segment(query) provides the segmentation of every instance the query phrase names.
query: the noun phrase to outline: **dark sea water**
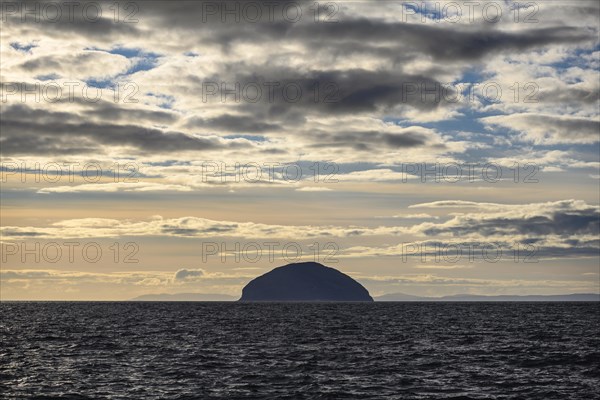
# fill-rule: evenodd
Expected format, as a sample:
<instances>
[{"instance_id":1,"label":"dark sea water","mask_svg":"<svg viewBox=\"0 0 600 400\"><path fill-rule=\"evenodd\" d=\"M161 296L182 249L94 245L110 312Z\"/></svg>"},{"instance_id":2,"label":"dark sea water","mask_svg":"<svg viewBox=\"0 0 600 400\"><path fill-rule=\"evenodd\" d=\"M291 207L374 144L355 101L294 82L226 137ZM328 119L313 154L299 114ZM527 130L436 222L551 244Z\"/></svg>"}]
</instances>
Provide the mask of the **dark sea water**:
<instances>
[{"instance_id":1,"label":"dark sea water","mask_svg":"<svg viewBox=\"0 0 600 400\"><path fill-rule=\"evenodd\" d=\"M339 304L141 303L1 303L0 398L11 398L218 399L254 398L288 399L598 399L600 368L600 303L399 303Z\"/></svg>"}]
</instances>

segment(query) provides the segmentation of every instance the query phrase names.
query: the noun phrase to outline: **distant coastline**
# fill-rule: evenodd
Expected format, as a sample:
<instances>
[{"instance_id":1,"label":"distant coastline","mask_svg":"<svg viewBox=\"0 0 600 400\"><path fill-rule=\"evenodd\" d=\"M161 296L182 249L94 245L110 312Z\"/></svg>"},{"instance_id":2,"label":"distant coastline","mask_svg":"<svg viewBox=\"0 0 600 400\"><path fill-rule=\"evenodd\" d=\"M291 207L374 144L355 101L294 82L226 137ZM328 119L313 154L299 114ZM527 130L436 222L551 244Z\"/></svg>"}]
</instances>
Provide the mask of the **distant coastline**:
<instances>
[{"instance_id":1,"label":"distant coastline","mask_svg":"<svg viewBox=\"0 0 600 400\"><path fill-rule=\"evenodd\" d=\"M142 295L134 298L128 301L236 301L238 297L222 294L214 294L192 293L180 293L176 294L152 294Z\"/></svg>"},{"instance_id":2,"label":"distant coastline","mask_svg":"<svg viewBox=\"0 0 600 400\"><path fill-rule=\"evenodd\" d=\"M401 293L393 293L374 297L375 302L487 302L529 302L533 301L542 302L579 302L600 301L600 294L586 293L551 295L499 295L493 296L461 294L448 296L436 297L432 297L414 296ZM238 300L238 297L229 295L219 294L185 293L179 293L177 294L149 294L136 297L128 301L218 301L233 302Z\"/></svg>"},{"instance_id":3,"label":"distant coastline","mask_svg":"<svg viewBox=\"0 0 600 400\"><path fill-rule=\"evenodd\" d=\"M492 302L530 302L534 301L541 302L562 302L585 301L600 301L600 294L587 293L552 295L493 295L495 296L462 294L438 297L431 297L413 296L400 293L393 293L380 296L373 298L377 302L404 301L439 302L480 302L485 301Z\"/></svg>"}]
</instances>

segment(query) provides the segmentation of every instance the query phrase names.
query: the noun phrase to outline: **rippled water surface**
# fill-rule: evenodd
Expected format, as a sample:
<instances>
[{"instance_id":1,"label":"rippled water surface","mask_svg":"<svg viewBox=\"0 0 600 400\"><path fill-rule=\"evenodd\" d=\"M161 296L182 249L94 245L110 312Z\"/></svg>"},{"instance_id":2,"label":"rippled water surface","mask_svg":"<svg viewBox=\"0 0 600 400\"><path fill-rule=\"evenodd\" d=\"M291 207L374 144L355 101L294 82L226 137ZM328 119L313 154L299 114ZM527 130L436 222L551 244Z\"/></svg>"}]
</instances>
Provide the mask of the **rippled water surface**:
<instances>
[{"instance_id":1,"label":"rippled water surface","mask_svg":"<svg viewBox=\"0 0 600 400\"><path fill-rule=\"evenodd\" d=\"M414 399L437 398L472 399L597 399L600 369L599 303L422 303L314 304L166 303L68 303L1 303L0 397L121 398L231 399L240 398L328 399Z\"/></svg>"}]
</instances>

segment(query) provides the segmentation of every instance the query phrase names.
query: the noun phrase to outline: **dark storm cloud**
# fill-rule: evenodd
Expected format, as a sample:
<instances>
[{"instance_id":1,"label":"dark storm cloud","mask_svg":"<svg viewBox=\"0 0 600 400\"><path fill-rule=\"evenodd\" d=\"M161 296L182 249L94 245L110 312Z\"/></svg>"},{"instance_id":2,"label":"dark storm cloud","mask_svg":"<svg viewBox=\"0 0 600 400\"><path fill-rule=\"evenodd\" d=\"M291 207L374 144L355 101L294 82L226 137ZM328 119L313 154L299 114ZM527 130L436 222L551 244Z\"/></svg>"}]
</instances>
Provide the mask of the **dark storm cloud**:
<instances>
[{"instance_id":1,"label":"dark storm cloud","mask_svg":"<svg viewBox=\"0 0 600 400\"><path fill-rule=\"evenodd\" d=\"M47 1L25 1L13 2L18 5L15 11L10 8L3 8L2 23L7 29L19 28L23 31L30 31L37 28L47 36L64 37L75 35L103 40L108 40L115 38L140 35L139 24L135 23L125 23L121 20L114 18L113 11L108 7L112 4L93 1L61 2L49 0ZM37 12L31 12L27 13L27 10L37 10ZM98 15L97 10L101 10Z\"/></svg>"},{"instance_id":2,"label":"dark storm cloud","mask_svg":"<svg viewBox=\"0 0 600 400\"><path fill-rule=\"evenodd\" d=\"M233 232L239 227L237 224L219 224L204 228L185 228L180 226L172 225L163 225L161 228L161 232L165 234L181 236L199 236L203 234L224 234L228 233Z\"/></svg>"},{"instance_id":3,"label":"dark storm cloud","mask_svg":"<svg viewBox=\"0 0 600 400\"><path fill-rule=\"evenodd\" d=\"M595 208L583 209L585 210L555 211L548 215L542 215L518 218L509 216L494 218L476 217L460 218L461 225L455 225L447 226L441 225L425 229L424 233L428 235L437 235L447 233L457 236L476 234L487 236L527 235L534 236L555 235L565 237L576 235L600 235L600 212Z\"/></svg>"},{"instance_id":4,"label":"dark storm cloud","mask_svg":"<svg viewBox=\"0 0 600 400\"><path fill-rule=\"evenodd\" d=\"M536 263L543 259L558 258L592 257L597 256L600 249L600 240L589 240L585 241L566 239L559 240L553 243L548 243L545 238L535 238L534 243L530 240L515 240L494 238L487 240L469 240L459 241L429 240L412 244L402 249L405 256L423 260L435 257L439 260L462 260L467 263L470 259L477 261L484 260L503 259L509 261L517 261L525 264L530 263ZM381 255L393 255L382 253Z\"/></svg>"},{"instance_id":5,"label":"dark storm cloud","mask_svg":"<svg viewBox=\"0 0 600 400\"><path fill-rule=\"evenodd\" d=\"M333 148L340 147L351 148L358 151L371 151L378 148L397 149L418 147L426 145L428 141L425 135L417 132L391 133L376 131L363 131L359 132L345 132L332 134L326 133L319 134L315 139L315 144L310 145L310 147L318 147Z\"/></svg>"},{"instance_id":6,"label":"dark storm cloud","mask_svg":"<svg viewBox=\"0 0 600 400\"><path fill-rule=\"evenodd\" d=\"M174 235L179 236L196 236L199 232L199 230L191 228L183 228L169 227L167 228L162 228L161 231L162 233Z\"/></svg>"},{"instance_id":7,"label":"dark storm cloud","mask_svg":"<svg viewBox=\"0 0 600 400\"><path fill-rule=\"evenodd\" d=\"M54 69L59 70L63 64L54 56L45 56L43 57L39 57L35 59L24 62L21 66L24 70L31 72L41 69Z\"/></svg>"},{"instance_id":8,"label":"dark storm cloud","mask_svg":"<svg viewBox=\"0 0 600 400\"><path fill-rule=\"evenodd\" d=\"M386 110L400 106L408 106L422 110L432 110L443 104L448 105L452 103L455 96L455 90L432 78L422 75L379 70L373 71L362 69L312 71L302 72L297 70L267 65L256 66L239 63L234 66L230 64L220 76L212 76L202 80L192 76L187 76L192 83L191 89L207 103L221 103L231 106L237 105L246 112L270 118L278 118L287 122L303 122L304 116L298 112L307 111L323 114L351 114ZM238 99L231 94L237 86ZM215 120L222 125L230 120Z\"/></svg>"},{"instance_id":9,"label":"dark storm cloud","mask_svg":"<svg viewBox=\"0 0 600 400\"><path fill-rule=\"evenodd\" d=\"M245 57L248 62L231 61L224 52L222 62L216 57L218 76L202 77L193 73L179 76L186 90L201 96L205 82L251 84L277 83L273 102L265 91L259 101L223 102L220 89L210 101L222 102L228 111L219 115L188 118L186 127L200 129L203 134L222 132L237 134L300 130L307 121L319 116L337 116L393 112L400 116L404 108L431 111L441 107L459 107L450 100L456 93L435 78L449 62L473 62L502 51L517 52L546 45L577 43L595 38L587 30L566 26L500 31L496 25L484 24L461 25L411 24L364 18L360 13L345 10L337 23L315 23L310 12L298 23L286 22L277 11L274 21L236 22L230 16L223 24L219 16L203 21L207 2L150 1L134 3L139 7L138 23L130 24L113 20L109 7L103 7L104 17L93 23L75 13L75 20L59 22L22 20L16 16L10 17L10 26L26 30L36 29L49 35L57 33L79 35L94 41L108 37L126 43L128 38L144 38L160 47L164 38L154 34L168 31L181 38L181 46L214 44L226 50L234 41L265 45L290 44L290 57L312 55L318 59L322 54L346 56L363 55L363 59L394 60L394 68L369 70L355 67L353 63L332 64L331 69L314 69L284 67L283 59L255 61ZM169 126L179 121L177 113L128 109L103 102L87 106L88 121L84 123L69 117L42 122L39 113L26 120L15 118L10 108L3 115L2 127L10 141L3 140L3 154L66 154L100 151L103 145L135 147L141 152L165 152L214 150L252 146L244 141L192 136L179 132L168 132L148 126L148 122ZM342 147L363 151L384 147L392 149L412 148L427 145L426 137L413 133L353 132L345 130L341 133L326 133L309 147ZM27 71L60 70L68 58L49 55L25 60L20 67ZM418 60L420 56L438 61L437 65L412 74L403 71L402 60ZM302 91L298 99L283 98L281 88L291 86ZM598 128L596 122L579 122L578 129L585 135ZM580 90L569 95L591 103L596 94ZM91 53L73 56L75 63L94 57ZM314 2L290 2L308 11ZM562 120L564 131L568 132L573 123ZM259 150L265 152L285 152L276 148ZM169 43L171 53L180 44ZM224 4L242 4L238 2L220 2L220 8ZM277 2L280 8L287 2ZM315 97L315 87L320 89Z\"/></svg>"},{"instance_id":10,"label":"dark storm cloud","mask_svg":"<svg viewBox=\"0 0 600 400\"><path fill-rule=\"evenodd\" d=\"M49 279L54 278L50 272L42 271L1 271L0 274L3 280L22 279Z\"/></svg>"},{"instance_id":11,"label":"dark storm cloud","mask_svg":"<svg viewBox=\"0 0 600 400\"><path fill-rule=\"evenodd\" d=\"M280 155L287 154L287 151L286 151L282 149L272 148L268 148L266 149L262 149L259 151L261 154L276 155Z\"/></svg>"},{"instance_id":12,"label":"dark storm cloud","mask_svg":"<svg viewBox=\"0 0 600 400\"><path fill-rule=\"evenodd\" d=\"M567 104L578 103L590 104L597 103L600 99L600 91L597 89L588 89L574 88L568 87L570 88L564 88L548 91L542 91L537 95L537 99L542 102L563 103Z\"/></svg>"},{"instance_id":13,"label":"dark storm cloud","mask_svg":"<svg viewBox=\"0 0 600 400\"><path fill-rule=\"evenodd\" d=\"M204 44L217 44L228 50L233 42L262 43L276 41L302 44L313 51L362 53L398 60L420 53L439 60L455 62L479 60L489 54L496 54L501 51L520 51L553 44L566 44L595 39L596 34L577 27L561 26L527 29L511 32L495 29L495 25L486 23L468 26L449 24L443 27L432 24L412 24L363 18L359 12L343 11L336 23L314 23L311 10L314 1L275 1L276 11L270 19L267 9L263 9L263 16L255 22L242 18L237 22L231 14L222 20L221 9L239 6L244 2L234 1L213 2L147 1L133 3L140 8L135 17L139 23L126 23L114 20L111 9L103 7L103 17L93 23L76 13L73 21L50 22L43 19L37 23L29 19L22 23L20 16L11 16L7 22L30 27L38 26L47 34L75 34L95 39L112 36L118 37L122 42L127 36L138 37L150 34L146 31L177 31ZM288 5L298 6L305 14L296 24L283 17L282 11ZM206 9L215 3L220 11L213 15Z\"/></svg>"},{"instance_id":14,"label":"dark storm cloud","mask_svg":"<svg viewBox=\"0 0 600 400\"><path fill-rule=\"evenodd\" d=\"M133 147L144 153L164 153L182 151L197 151L236 148L241 148L250 145L243 142L232 141L227 143L215 137L204 137L192 136L179 132L166 132L158 129L132 125L118 125L109 123L79 122L69 122L75 119L79 116L66 113L56 113L39 110L33 110L23 105L15 105L3 110L3 117L0 123L3 132L2 141L2 153L6 155L27 154L50 154L70 152L74 149L90 149L101 150L103 146L126 146ZM71 143L62 150L62 144Z\"/></svg>"},{"instance_id":15,"label":"dark storm cloud","mask_svg":"<svg viewBox=\"0 0 600 400\"><path fill-rule=\"evenodd\" d=\"M76 98L71 101L65 97L60 100L60 103L75 103L86 108L85 115L89 117L95 117L101 120L114 122L119 121L127 122L136 121L152 122L160 124L169 124L177 122L179 118L177 114L169 111L152 110L135 108L125 108L114 102L103 100L93 103L81 98Z\"/></svg>"},{"instance_id":16,"label":"dark storm cloud","mask_svg":"<svg viewBox=\"0 0 600 400\"><path fill-rule=\"evenodd\" d=\"M103 152L97 146L92 144L88 145L84 143L73 143L74 140L67 138L45 137L38 137L34 135L6 136L4 132L0 141L0 153L2 156L25 155L67 155L88 154L98 152ZM4 121L1 121L0 125L4 130Z\"/></svg>"},{"instance_id":17,"label":"dark storm cloud","mask_svg":"<svg viewBox=\"0 0 600 400\"><path fill-rule=\"evenodd\" d=\"M557 143L592 143L600 141L600 121L596 118L588 118L575 116L545 115L528 113L522 114L501 115L481 118L484 123L491 125L497 125L505 127L512 130L522 132L525 138L535 141L547 141Z\"/></svg>"},{"instance_id":18,"label":"dark storm cloud","mask_svg":"<svg viewBox=\"0 0 600 400\"><path fill-rule=\"evenodd\" d=\"M594 40L595 36L582 29L562 26L547 28L523 30L516 32L505 32L480 26L479 29L462 29L455 26L450 29L421 24L385 23L373 20L361 19L332 24L317 24L311 27L304 27L305 30L297 35L317 46L332 45L353 48L356 43L366 43L371 42L374 46L383 44L397 50L409 50L416 53L423 53L442 61L471 61L480 59L488 54L495 54L500 51L519 51L552 44L573 43L589 40Z\"/></svg>"},{"instance_id":19,"label":"dark storm cloud","mask_svg":"<svg viewBox=\"0 0 600 400\"><path fill-rule=\"evenodd\" d=\"M0 91L8 102L24 102L28 100L38 103L42 100L56 106L55 108L71 105L76 105L85 109L84 114L87 119L94 118L114 122L121 121L126 122L137 121L152 122L165 125L177 122L179 116L174 112L163 110L126 107L116 102L105 100L108 96L104 93L104 99L100 90L86 86L79 82L71 82L74 91L70 92L66 85L52 81L41 84L30 82L0 82ZM51 117L57 121L63 121L71 119L78 120L74 114L66 112L54 111ZM13 112L20 116L28 112L18 104L15 108L7 107L5 112ZM35 110L35 119L50 118L50 111ZM140 101L135 94L131 99ZM27 91L36 90L35 97L33 93ZM83 96L84 91L87 97Z\"/></svg>"},{"instance_id":20,"label":"dark storm cloud","mask_svg":"<svg viewBox=\"0 0 600 400\"><path fill-rule=\"evenodd\" d=\"M183 3L182 2L141 2L142 15L151 20L153 24L169 29L175 26L179 29L198 31L200 41L220 44L227 50L232 42L261 42L265 40L297 42L315 50L375 54L397 59L400 50L426 54L439 60L450 61L476 60L499 51L519 51L550 44L573 43L594 39L595 35L575 27L561 26L521 30L517 32L505 32L494 29L494 25L484 24L468 27L452 24L448 27L441 27L430 24L412 24L396 22L386 22L380 19L368 19L343 11L336 23L314 23L309 12L312 2L295 2L281 1L275 2L280 9L273 14L273 19L262 18L255 23L242 18L237 23L230 14L222 23L221 8L234 6L236 2L221 2L217 15L209 15L206 11L206 2ZM296 4L307 14L297 24L283 18L281 11L287 3Z\"/></svg>"},{"instance_id":21,"label":"dark storm cloud","mask_svg":"<svg viewBox=\"0 0 600 400\"><path fill-rule=\"evenodd\" d=\"M283 129L280 125L276 124L268 123L257 120L256 116L250 115L238 115L224 114L217 117L203 119L199 117L192 117L185 125L190 128L202 128L210 130L212 129L228 131L228 132L241 134L246 133L258 133Z\"/></svg>"},{"instance_id":22,"label":"dark storm cloud","mask_svg":"<svg viewBox=\"0 0 600 400\"><path fill-rule=\"evenodd\" d=\"M561 246L544 246L536 248L535 252L532 252L531 257L534 259L566 258L589 257L597 257L600 251L600 247L597 242L594 247L590 245L580 246L569 246L565 247Z\"/></svg>"},{"instance_id":23,"label":"dark storm cloud","mask_svg":"<svg viewBox=\"0 0 600 400\"><path fill-rule=\"evenodd\" d=\"M283 12L284 8L293 7L289 15L293 16L293 11L300 9L303 13L309 11L309 7L313 6L314 2L310 0L278 0L271 2L251 2L261 10L255 15L259 18L245 18L251 13L241 12L245 3L238 0L222 0L218 1L195 1L191 2L173 1L153 1L139 2L139 19L150 23L161 28L167 28L183 30L205 31L212 40L231 38L232 41L242 33L246 33L254 39L261 37L265 38L283 35L293 29L296 23L290 21L294 18L286 18ZM298 21L311 20L305 16ZM227 10L234 11L227 14Z\"/></svg>"},{"instance_id":24,"label":"dark storm cloud","mask_svg":"<svg viewBox=\"0 0 600 400\"><path fill-rule=\"evenodd\" d=\"M36 232L19 231L7 230L3 230L1 234L5 236L26 237L34 237L43 236L43 234Z\"/></svg>"}]
</instances>

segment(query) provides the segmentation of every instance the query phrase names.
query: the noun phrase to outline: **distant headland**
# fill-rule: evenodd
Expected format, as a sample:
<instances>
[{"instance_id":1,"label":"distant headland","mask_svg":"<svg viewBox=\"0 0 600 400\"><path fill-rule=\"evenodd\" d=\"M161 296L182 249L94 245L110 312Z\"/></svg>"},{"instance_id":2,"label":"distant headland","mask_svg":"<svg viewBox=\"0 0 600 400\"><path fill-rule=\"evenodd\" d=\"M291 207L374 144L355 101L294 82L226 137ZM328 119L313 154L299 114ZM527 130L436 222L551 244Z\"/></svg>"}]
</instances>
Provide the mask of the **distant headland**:
<instances>
[{"instance_id":1,"label":"distant headland","mask_svg":"<svg viewBox=\"0 0 600 400\"><path fill-rule=\"evenodd\" d=\"M246 302L263 302L268 301L279 302L283 301L316 302L372 302L373 300L366 288L357 281L337 270L315 262L302 262L290 264L276 268L267 273L252 280L243 288L241 297L239 301Z\"/></svg>"}]
</instances>

